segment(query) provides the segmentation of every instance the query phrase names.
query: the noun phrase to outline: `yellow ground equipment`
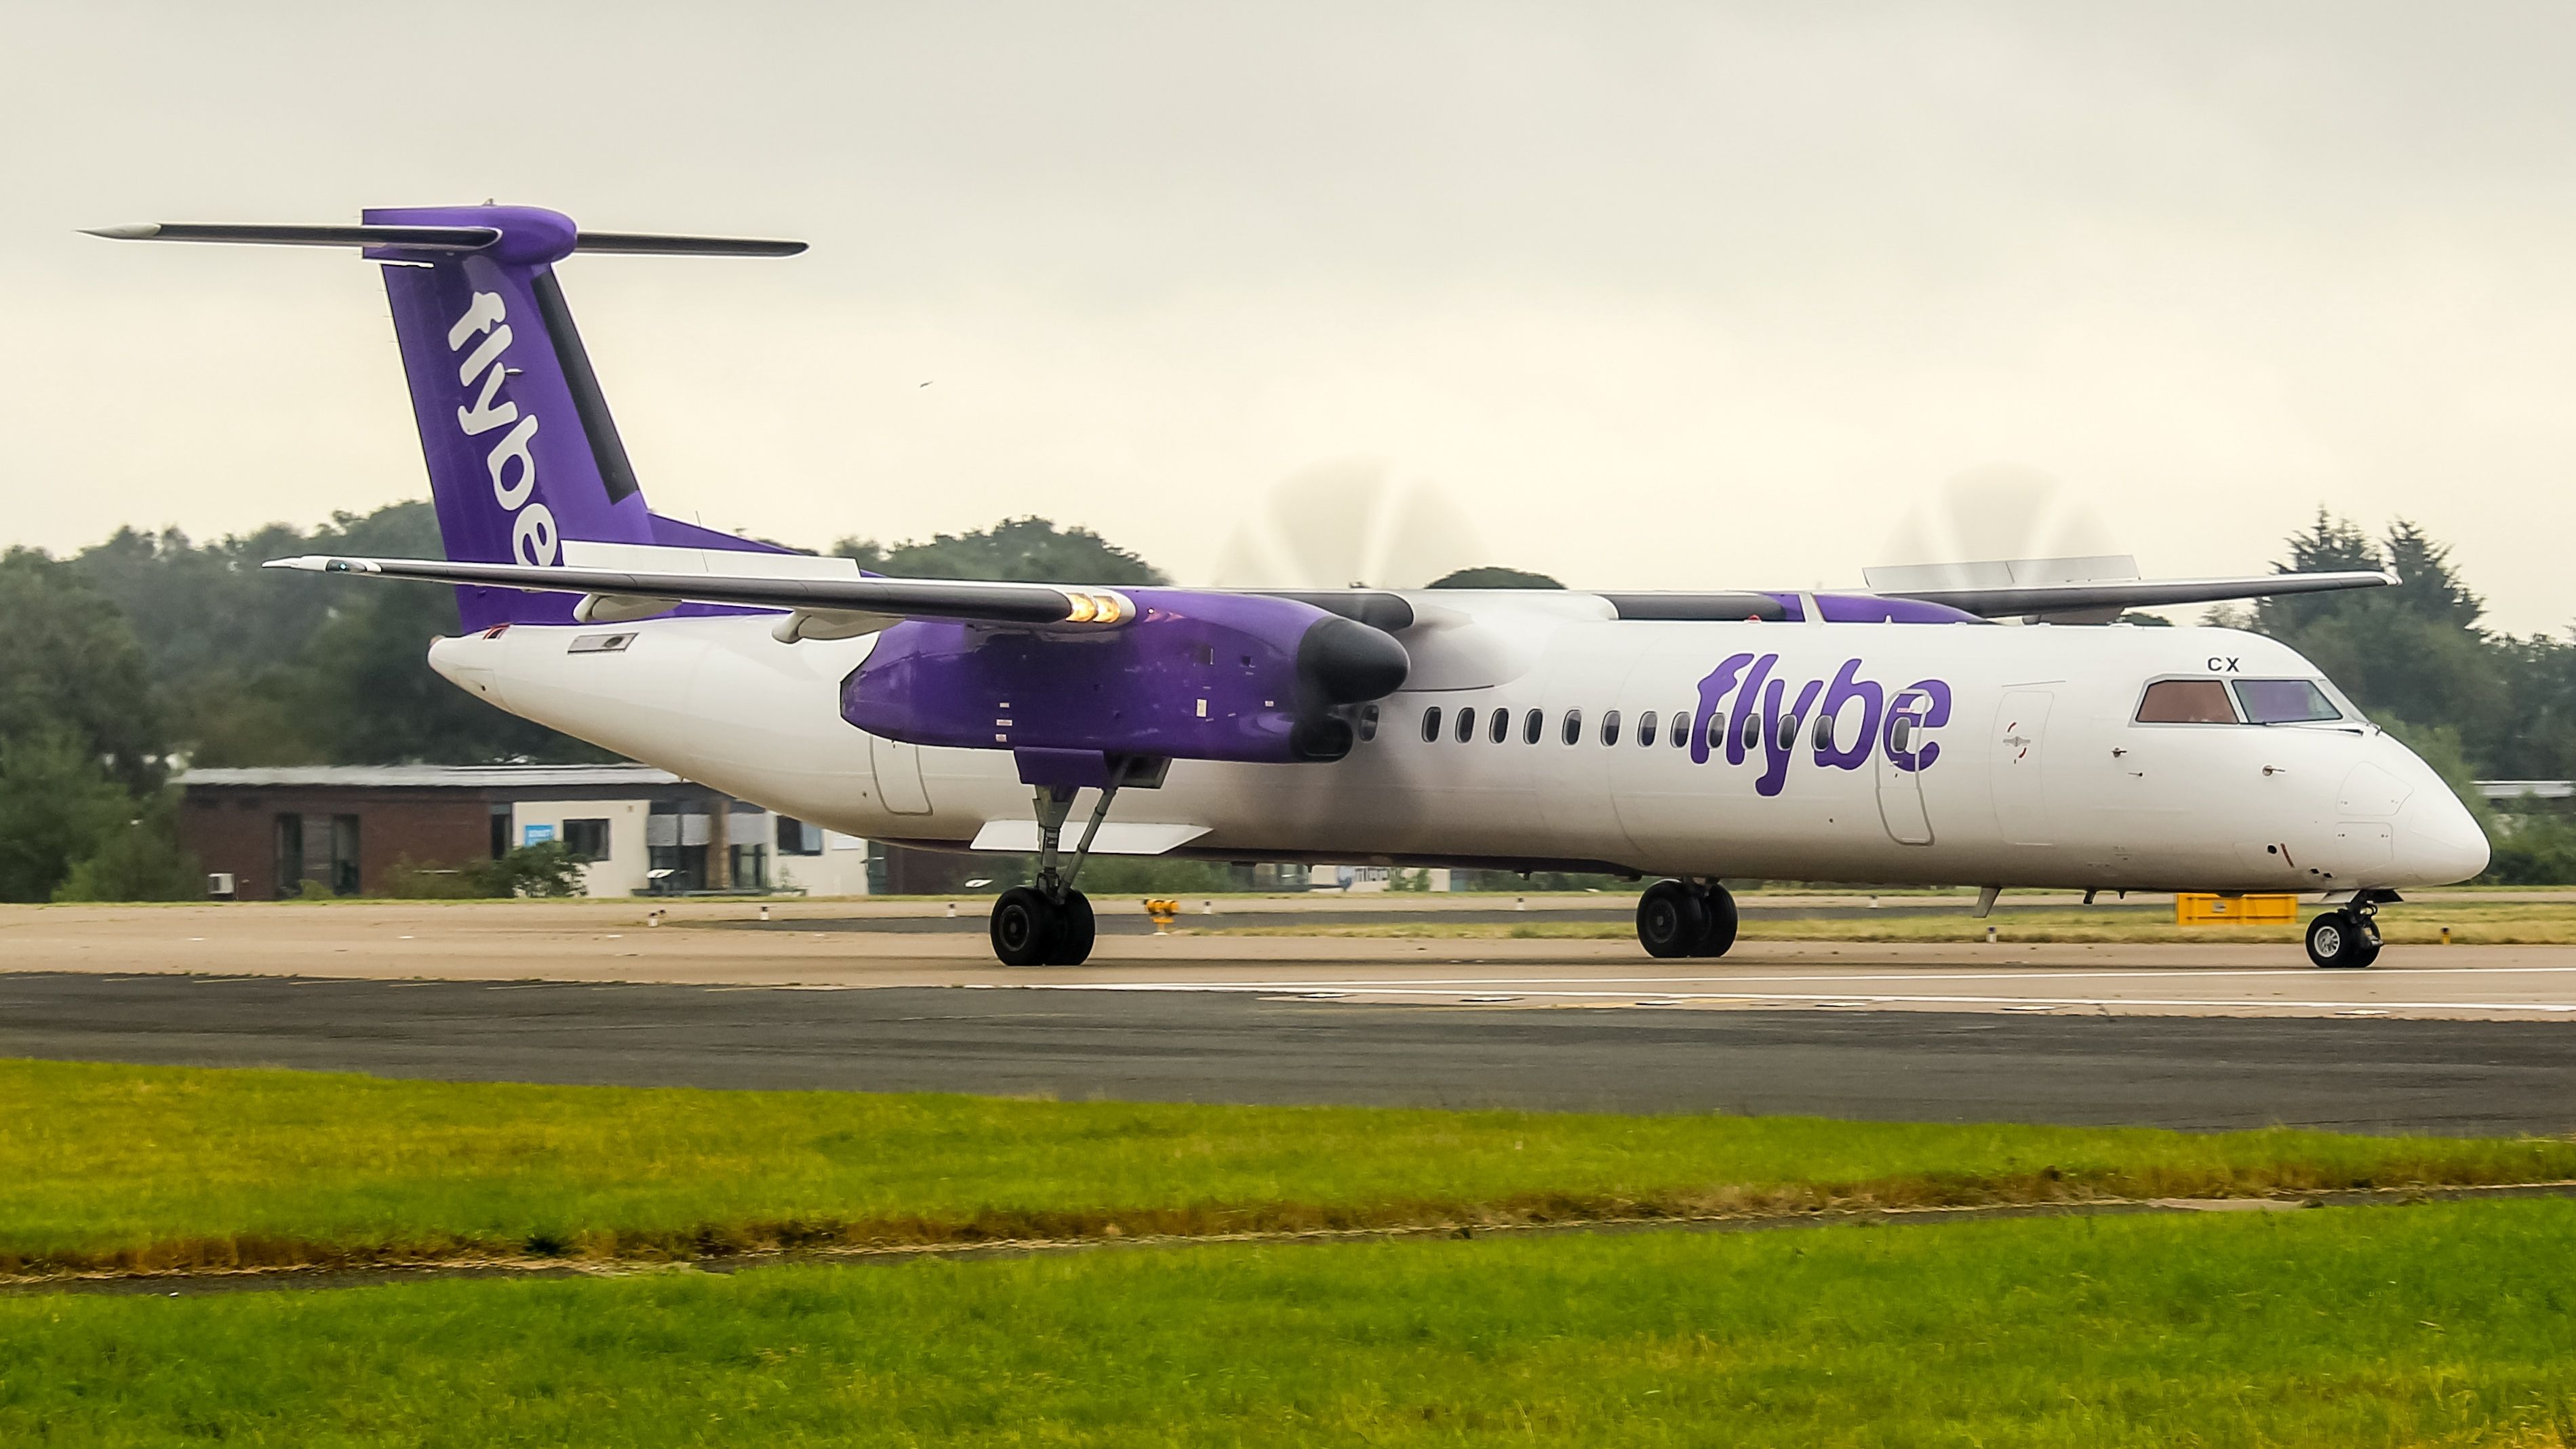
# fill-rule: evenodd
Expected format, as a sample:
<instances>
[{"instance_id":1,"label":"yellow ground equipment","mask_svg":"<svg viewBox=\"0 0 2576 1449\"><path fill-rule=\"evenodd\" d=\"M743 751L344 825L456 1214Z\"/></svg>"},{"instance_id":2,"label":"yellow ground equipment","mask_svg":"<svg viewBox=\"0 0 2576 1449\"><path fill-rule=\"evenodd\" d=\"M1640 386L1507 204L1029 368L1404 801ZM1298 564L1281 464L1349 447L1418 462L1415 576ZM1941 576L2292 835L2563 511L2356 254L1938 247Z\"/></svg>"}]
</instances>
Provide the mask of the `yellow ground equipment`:
<instances>
[{"instance_id":1,"label":"yellow ground equipment","mask_svg":"<svg viewBox=\"0 0 2576 1449\"><path fill-rule=\"evenodd\" d=\"M2296 925L2298 920L2298 896L2291 894L2251 894L2233 896L2182 892L2176 896L2176 924L2182 926L2221 925Z\"/></svg>"}]
</instances>

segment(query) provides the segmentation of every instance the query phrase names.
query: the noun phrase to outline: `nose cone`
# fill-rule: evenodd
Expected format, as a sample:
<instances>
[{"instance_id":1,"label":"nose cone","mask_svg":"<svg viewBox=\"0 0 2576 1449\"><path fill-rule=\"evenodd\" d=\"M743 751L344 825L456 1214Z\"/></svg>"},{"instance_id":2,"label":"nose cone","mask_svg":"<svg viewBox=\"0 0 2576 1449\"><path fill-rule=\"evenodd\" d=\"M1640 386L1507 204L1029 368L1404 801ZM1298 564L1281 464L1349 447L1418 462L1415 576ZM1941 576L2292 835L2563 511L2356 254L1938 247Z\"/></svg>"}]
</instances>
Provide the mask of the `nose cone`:
<instances>
[{"instance_id":1,"label":"nose cone","mask_svg":"<svg viewBox=\"0 0 2576 1449\"><path fill-rule=\"evenodd\" d=\"M2394 844L2397 869L2407 885L2444 885L2468 880L2483 872L2489 861L2489 843L2474 817L2446 786L2439 785L2414 791L2397 817Z\"/></svg>"}]
</instances>

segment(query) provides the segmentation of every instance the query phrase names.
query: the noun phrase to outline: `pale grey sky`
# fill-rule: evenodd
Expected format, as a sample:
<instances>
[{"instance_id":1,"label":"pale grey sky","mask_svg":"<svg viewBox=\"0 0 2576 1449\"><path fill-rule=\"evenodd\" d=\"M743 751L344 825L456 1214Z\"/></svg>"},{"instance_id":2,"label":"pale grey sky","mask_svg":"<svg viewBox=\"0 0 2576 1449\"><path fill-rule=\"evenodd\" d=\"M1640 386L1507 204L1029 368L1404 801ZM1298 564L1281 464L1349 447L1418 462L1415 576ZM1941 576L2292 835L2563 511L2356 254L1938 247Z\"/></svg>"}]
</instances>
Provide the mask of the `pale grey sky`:
<instances>
[{"instance_id":1,"label":"pale grey sky","mask_svg":"<svg viewBox=\"0 0 2576 1449\"><path fill-rule=\"evenodd\" d=\"M9 345L0 351L0 540L72 549L125 522L210 534L423 495L425 486L374 269L343 253L110 245L72 228L133 220L348 220L361 206L498 198L561 208L593 227L799 235L815 250L791 262L576 257L562 273L649 495L660 510L818 545L846 532L906 538L1034 511L1094 528L1195 579L1284 477L1357 458L1449 494L1497 561L1632 588L1849 582L1887 556L1901 519L1956 474L2004 463L2046 472L2151 574L2254 570L2322 503L2376 526L2403 513L2449 541L2505 626L2532 631L2576 621L2570 469L2576 462L2576 12L2544 4L2096 6L1333 5L515 6L479 13L400 6L45 5L0 3L0 276Z\"/></svg>"}]
</instances>

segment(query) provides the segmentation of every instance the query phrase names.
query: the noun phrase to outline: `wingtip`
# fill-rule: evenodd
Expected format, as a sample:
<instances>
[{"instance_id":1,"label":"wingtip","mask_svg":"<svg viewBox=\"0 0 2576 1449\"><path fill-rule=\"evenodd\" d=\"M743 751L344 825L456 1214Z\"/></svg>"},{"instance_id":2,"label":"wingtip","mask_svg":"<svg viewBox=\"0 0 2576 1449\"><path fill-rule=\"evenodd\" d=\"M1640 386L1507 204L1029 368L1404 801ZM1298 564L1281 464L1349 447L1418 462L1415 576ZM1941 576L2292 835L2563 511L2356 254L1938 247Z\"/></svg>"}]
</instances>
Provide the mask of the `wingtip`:
<instances>
[{"instance_id":1,"label":"wingtip","mask_svg":"<svg viewBox=\"0 0 2576 1449\"><path fill-rule=\"evenodd\" d=\"M152 239L158 236L161 230L160 224L126 224L99 228L81 229L83 234L109 239L124 240Z\"/></svg>"}]
</instances>

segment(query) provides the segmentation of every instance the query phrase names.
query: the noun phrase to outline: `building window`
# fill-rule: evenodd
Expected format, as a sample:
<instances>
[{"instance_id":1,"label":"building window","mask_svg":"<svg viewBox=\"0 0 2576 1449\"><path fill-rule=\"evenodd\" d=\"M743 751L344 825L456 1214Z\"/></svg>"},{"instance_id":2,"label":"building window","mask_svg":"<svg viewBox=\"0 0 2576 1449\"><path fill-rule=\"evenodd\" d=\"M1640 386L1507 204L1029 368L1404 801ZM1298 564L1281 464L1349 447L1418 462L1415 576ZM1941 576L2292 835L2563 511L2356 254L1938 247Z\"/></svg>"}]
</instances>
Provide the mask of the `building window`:
<instances>
[{"instance_id":1,"label":"building window","mask_svg":"<svg viewBox=\"0 0 2576 1449\"><path fill-rule=\"evenodd\" d=\"M1652 747L1658 740L1658 713L1653 711L1647 711L1639 717L1637 729L1637 739L1640 747Z\"/></svg>"},{"instance_id":2,"label":"building window","mask_svg":"<svg viewBox=\"0 0 2576 1449\"><path fill-rule=\"evenodd\" d=\"M356 896L361 890L360 852L360 817L353 814L333 815L330 866L330 887L333 895Z\"/></svg>"},{"instance_id":3,"label":"building window","mask_svg":"<svg viewBox=\"0 0 2576 1449\"><path fill-rule=\"evenodd\" d=\"M768 847L757 844L728 846L728 858L732 889L738 891L764 891L768 889Z\"/></svg>"},{"instance_id":4,"label":"building window","mask_svg":"<svg viewBox=\"0 0 2576 1449\"><path fill-rule=\"evenodd\" d=\"M587 862L605 861L611 858L610 820L603 818L574 818L563 821L563 840L571 856L578 861Z\"/></svg>"},{"instance_id":5,"label":"building window","mask_svg":"<svg viewBox=\"0 0 2576 1449\"><path fill-rule=\"evenodd\" d=\"M1442 706L1432 705L1425 709L1421 730L1421 738L1426 742L1436 741L1439 737L1443 713Z\"/></svg>"},{"instance_id":6,"label":"building window","mask_svg":"<svg viewBox=\"0 0 2576 1449\"><path fill-rule=\"evenodd\" d=\"M1569 747L1580 742L1582 731L1582 712L1578 709L1570 709L1565 713L1561 733L1562 742Z\"/></svg>"},{"instance_id":7,"label":"building window","mask_svg":"<svg viewBox=\"0 0 2576 1449\"><path fill-rule=\"evenodd\" d=\"M277 814L273 826L273 894L282 899L299 895L304 867L303 818L300 814Z\"/></svg>"},{"instance_id":8,"label":"building window","mask_svg":"<svg viewBox=\"0 0 2576 1449\"><path fill-rule=\"evenodd\" d=\"M1618 743L1621 732L1621 722L1620 711L1610 710L1603 715L1600 728L1600 740L1604 746L1614 746Z\"/></svg>"},{"instance_id":9,"label":"building window","mask_svg":"<svg viewBox=\"0 0 2576 1449\"><path fill-rule=\"evenodd\" d=\"M783 856L811 856L821 854L824 848L823 831L818 825L782 815L776 818L776 836L778 852Z\"/></svg>"}]
</instances>

